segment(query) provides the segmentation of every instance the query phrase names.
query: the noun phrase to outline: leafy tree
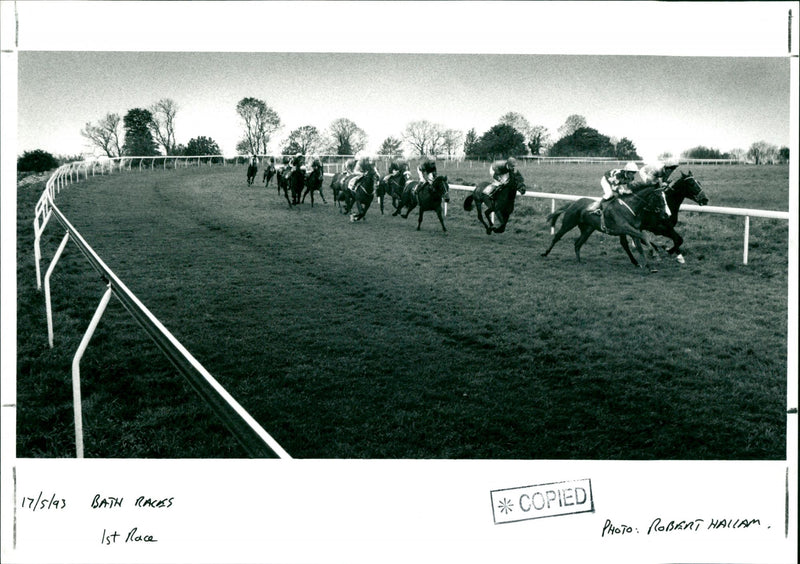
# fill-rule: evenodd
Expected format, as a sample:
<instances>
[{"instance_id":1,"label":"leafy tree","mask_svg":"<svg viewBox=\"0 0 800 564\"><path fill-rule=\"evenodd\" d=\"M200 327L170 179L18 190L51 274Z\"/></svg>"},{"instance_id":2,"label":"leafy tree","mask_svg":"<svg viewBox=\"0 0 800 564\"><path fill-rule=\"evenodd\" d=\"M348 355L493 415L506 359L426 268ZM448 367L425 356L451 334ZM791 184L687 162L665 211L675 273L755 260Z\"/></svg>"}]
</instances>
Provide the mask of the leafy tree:
<instances>
[{"instance_id":1,"label":"leafy tree","mask_svg":"<svg viewBox=\"0 0 800 564\"><path fill-rule=\"evenodd\" d=\"M523 135L510 125L504 124L497 124L491 128L481 136L477 143L477 152L478 156L492 158L506 157L514 155L524 155L526 152L525 139Z\"/></svg>"},{"instance_id":2,"label":"leafy tree","mask_svg":"<svg viewBox=\"0 0 800 564\"><path fill-rule=\"evenodd\" d=\"M159 154L150 129L150 125L152 121L152 113L148 110L139 108L135 108L128 111L123 120L125 131L125 142L123 148L124 154L130 156L153 156Z\"/></svg>"},{"instance_id":3,"label":"leafy tree","mask_svg":"<svg viewBox=\"0 0 800 564\"><path fill-rule=\"evenodd\" d=\"M272 134L280 128L281 121L277 113L262 100L251 97L245 97L237 103L236 110L244 125L244 137L236 146L238 152L252 154L265 154Z\"/></svg>"},{"instance_id":4,"label":"leafy tree","mask_svg":"<svg viewBox=\"0 0 800 564\"><path fill-rule=\"evenodd\" d=\"M402 156L402 141L398 139L391 136L385 139L377 152L381 155L391 155Z\"/></svg>"},{"instance_id":5,"label":"leafy tree","mask_svg":"<svg viewBox=\"0 0 800 564\"><path fill-rule=\"evenodd\" d=\"M426 120L421 120L408 123L403 133L403 137L415 153L420 156L436 154L442 146L444 132L442 126L430 122Z\"/></svg>"},{"instance_id":6,"label":"leafy tree","mask_svg":"<svg viewBox=\"0 0 800 564\"><path fill-rule=\"evenodd\" d=\"M292 131L287 138L286 143L282 151L283 154L292 154L301 153L306 155L318 152L322 146L322 138L317 128L310 125L306 125Z\"/></svg>"},{"instance_id":7,"label":"leafy tree","mask_svg":"<svg viewBox=\"0 0 800 564\"><path fill-rule=\"evenodd\" d=\"M568 116L565 122L558 130L561 139L562 138L567 137L573 134L578 130L587 127L587 122L584 116L577 114L573 114Z\"/></svg>"},{"instance_id":8,"label":"leafy tree","mask_svg":"<svg viewBox=\"0 0 800 564\"><path fill-rule=\"evenodd\" d=\"M213 139L203 136L190 139L186 146L183 154L187 156L195 156L220 155L221 153L219 146Z\"/></svg>"},{"instance_id":9,"label":"leafy tree","mask_svg":"<svg viewBox=\"0 0 800 564\"><path fill-rule=\"evenodd\" d=\"M671 152L667 151L660 154L659 154L657 158L661 161L665 161L670 159L674 156Z\"/></svg>"},{"instance_id":10,"label":"leafy tree","mask_svg":"<svg viewBox=\"0 0 800 564\"><path fill-rule=\"evenodd\" d=\"M540 155L545 148L549 140L549 133L546 127L539 125L531 127L527 145L532 155Z\"/></svg>"},{"instance_id":11,"label":"leafy tree","mask_svg":"<svg viewBox=\"0 0 800 564\"><path fill-rule=\"evenodd\" d=\"M615 149L609 138L601 134L596 129L585 127L578 129L570 135L562 138L551 147L550 152L550 156L576 156L615 157Z\"/></svg>"},{"instance_id":12,"label":"leafy tree","mask_svg":"<svg viewBox=\"0 0 800 564\"><path fill-rule=\"evenodd\" d=\"M175 118L178 108L177 104L172 100L165 97L149 108L152 115L151 129L156 140L164 149L165 155L171 155L175 154L176 145L175 130Z\"/></svg>"},{"instance_id":13,"label":"leafy tree","mask_svg":"<svg viewBox=\"0 0 800 564\"><path fill-rule=\"evenodd\" d=\"M789 162L790 155L790 151L789 147L783 146L779 149L779 150L778 154L780 162L785 164Z\"/></svg>"},{"instance_id":14,"label":"leafy tree","mask_svg":"<svg viewBox=\"0 0 800 564\"><path fill-rule=\"evenodd\" d=\"M464 144L464 153L468 156L477 155L478 143L478 138L474 128L471 128L467 133L465 137Z\"/></svg>"},{"instance_id":15,"label":"leafy tree","mask_svg":"<svg viewBox=\"0 0 800 564\"><path fill-rule=\"evenodd\" d=\"M108 157L116 157L121 155L120 135L121 117L115 113L109 113L95 124L87 122L84 129L79 133L84 137L88 139L92 145L104 151Z\"/></svg>"},{"instance_id":16,"label":"leafy tree","mask_svg":"<svg viewBox=\"0 0 800 564\"><path fill-rule=\"evenodd\" d=\"M615 157L621 160L639 160L641 159L633 142L626 137L623 137L615 146Z\"/></svg>"},{"instance_id":17,"label":"leafy tree","mask_svg":"<svg viewBox=\"0 0 800 564\"><path fill-rule=\"evenodd\" d=\"M352 121L346 118L338 118L332 122L329 128L328 134L331 152L340 155L353 155L363 150L366 145L367 137L366 133Z\"/></svg>"},{"instance_id":18,"label":"leafy tree","mask_svg":"<svg viewBox=\"0 0 800 564\"><path fill-rule=\"evenodd\" d=\"M59 164L58 160L50 153L40 149L30 151L25 151L22 156L18 157L17 164L17 172L43 172L57 168Z\"/></svg>"}]
</instances>

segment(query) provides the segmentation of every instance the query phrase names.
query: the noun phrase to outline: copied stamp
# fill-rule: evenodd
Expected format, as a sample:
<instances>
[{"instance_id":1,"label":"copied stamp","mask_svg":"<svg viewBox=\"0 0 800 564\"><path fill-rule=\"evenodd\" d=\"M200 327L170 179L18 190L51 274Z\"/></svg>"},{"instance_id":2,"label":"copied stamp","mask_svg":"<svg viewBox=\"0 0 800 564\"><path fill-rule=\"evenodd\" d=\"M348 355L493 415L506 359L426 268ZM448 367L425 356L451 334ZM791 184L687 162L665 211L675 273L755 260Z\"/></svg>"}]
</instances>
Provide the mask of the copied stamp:
<instances>
[{"instance_id":1,"label":"copied stamp","mask_svg":"<svg viewBox=\"0 0 800 564\"><path fill-rule=\"evenodd\" d=\"M594 507L590 479L576 480L494 490L490 491L494 524L508 523L526 520L587 512L594 512Z\"/></svg>"}]
</instances>

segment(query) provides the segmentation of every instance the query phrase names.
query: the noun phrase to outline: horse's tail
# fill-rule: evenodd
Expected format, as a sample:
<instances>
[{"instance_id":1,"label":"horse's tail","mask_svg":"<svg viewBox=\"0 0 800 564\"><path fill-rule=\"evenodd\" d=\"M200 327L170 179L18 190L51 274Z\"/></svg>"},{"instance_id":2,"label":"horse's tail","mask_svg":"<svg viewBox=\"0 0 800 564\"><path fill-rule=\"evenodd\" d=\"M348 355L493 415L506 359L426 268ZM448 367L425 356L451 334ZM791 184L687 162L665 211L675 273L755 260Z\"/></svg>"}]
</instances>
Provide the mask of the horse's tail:
<instances>
[{"instance_id":1,"label":"horse's tail","mask_svg":"<svg viewBox=\"0 0 800 564\"><path fill-rule=\"evenodd\" d=\"M557 220L561 215L569 206L564 206L559 209L549 214L546 218L546 222L548 222L551 227L554 227Z\"/></svg>"},{"instance_id":2,"label":"horse's tail","mask_svg":"<svg viewBox=\"0 0 800 564\"><path fill-rule=\"evenodd\" d=\"M473 206L473 204L474 196L470 194L471 195L468 195L464 202L463 206L465 211L471 211Z\"/></svg>"}]
</instances>

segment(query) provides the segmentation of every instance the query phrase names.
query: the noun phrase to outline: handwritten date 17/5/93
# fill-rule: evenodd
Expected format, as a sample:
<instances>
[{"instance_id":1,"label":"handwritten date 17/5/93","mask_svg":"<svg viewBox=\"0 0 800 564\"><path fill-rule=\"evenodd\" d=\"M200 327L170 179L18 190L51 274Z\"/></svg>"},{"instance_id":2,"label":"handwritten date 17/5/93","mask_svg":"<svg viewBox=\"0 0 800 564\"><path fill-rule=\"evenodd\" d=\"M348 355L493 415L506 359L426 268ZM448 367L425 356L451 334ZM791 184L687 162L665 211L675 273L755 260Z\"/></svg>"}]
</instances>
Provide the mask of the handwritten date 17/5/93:
<instances>
[{"instance_id":1,"label":"handwritten date 17/5/93","mask_svg":"<svg viewBox=\"0 0 800 564\"><path fill-rule=\"evenodd\" d=\"M65 499L57 497L55 493L48 497L41 490L36 498L30 497L22 497L21 504L21 509L30 509L31 511L57 509L65 509L67 504Z\"/></svg>"}]
</instances>

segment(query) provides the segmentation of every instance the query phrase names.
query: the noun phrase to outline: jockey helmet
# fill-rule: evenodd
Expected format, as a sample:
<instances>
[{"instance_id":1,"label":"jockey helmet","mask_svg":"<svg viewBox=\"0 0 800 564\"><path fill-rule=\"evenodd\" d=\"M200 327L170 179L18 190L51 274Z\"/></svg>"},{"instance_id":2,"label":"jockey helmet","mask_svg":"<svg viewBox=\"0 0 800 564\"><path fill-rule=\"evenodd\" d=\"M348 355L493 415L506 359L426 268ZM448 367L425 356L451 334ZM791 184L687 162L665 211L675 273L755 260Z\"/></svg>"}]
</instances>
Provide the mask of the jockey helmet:
<instances>
[{"instance_id":1,"label":"jockey helmet","mask_svg":"<svg viewBox=\"0 0 800 564\"><path fill-rule=\"evenodd\" d=\"M633 162L628 162L625 166L623 170L629 172L638 172L638 168L636 164Z\"/></svg>"},{"instance_id":2,"label":"jockey helmet","mask_svg":"<svg viewBox=\"0 0 800 564\"><path fill-rule=\"evenodd\" d=\"M511 169L515 168L517 162L515 158L513 157L509 157L506 162L507 167L511 168Z\"/></svg>"},{"instance_id":3,"label":"jockey helmet","mask_svg":"<svg viewBox=\"0 0 800 564\"><path fill-rule=\"evenodd\" d=\"M678 161L675 159L667 159L664 163L664 165L663 165L665 169L670 168L674 169L678 167L679 165Z\"/></svg>"}]
</instances>

